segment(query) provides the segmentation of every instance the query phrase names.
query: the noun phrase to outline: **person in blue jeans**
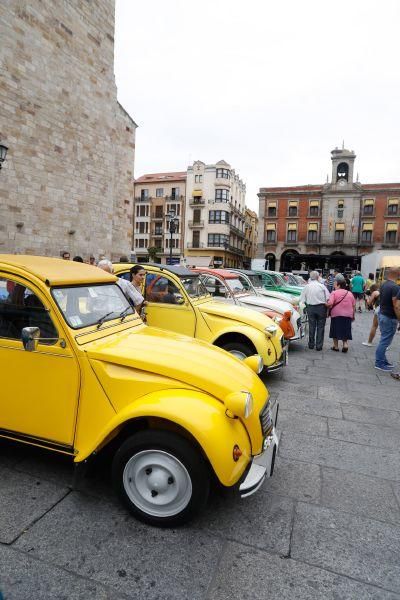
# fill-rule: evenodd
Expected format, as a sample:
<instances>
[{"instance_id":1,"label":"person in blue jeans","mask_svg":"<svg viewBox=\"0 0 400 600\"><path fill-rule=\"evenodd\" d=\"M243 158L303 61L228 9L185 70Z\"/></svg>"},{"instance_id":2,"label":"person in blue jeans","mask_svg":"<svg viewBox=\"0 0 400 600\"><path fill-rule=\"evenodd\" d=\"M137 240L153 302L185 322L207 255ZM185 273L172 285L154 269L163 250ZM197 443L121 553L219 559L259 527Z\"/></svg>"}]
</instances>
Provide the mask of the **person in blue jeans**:
<instances>
[{"instance_id":1,"label":"person in blue jeans","mask_svg":"<svg viewBox=\"0 0 400 600\"><path fill-rule=\"evenodd\" d=\"M380 311L378 319L381 336L379 343L376 350L375 359L375 368L384 371L392 371L394 367L387 359L386 352L391 344L397 329L398 323L400 319L400 308L397 298L400 291L400 286L395 283L400 278L400 268L390 268L387 274L387 280L382 285L380 289Z\"/></svg>"}]
</instances>

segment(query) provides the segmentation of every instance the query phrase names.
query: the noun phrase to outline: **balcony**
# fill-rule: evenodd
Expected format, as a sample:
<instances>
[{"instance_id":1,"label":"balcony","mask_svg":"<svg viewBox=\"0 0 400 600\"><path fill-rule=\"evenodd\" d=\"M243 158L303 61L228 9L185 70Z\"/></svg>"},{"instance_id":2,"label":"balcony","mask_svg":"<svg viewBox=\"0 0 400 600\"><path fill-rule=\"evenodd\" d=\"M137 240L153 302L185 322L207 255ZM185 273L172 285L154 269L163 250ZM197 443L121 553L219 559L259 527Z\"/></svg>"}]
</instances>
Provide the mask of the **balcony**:
<instances>
[{"instance_id":1,"label":"balcony","mask_svg":"<svg viewBox=\"0 0 400 600\"><path fill-rule=\"evenodd\" d=\"M233 246L229 246L228 249L228 251L234 254L236 254L240 256L244 256L245 253L244 250L237 248Z\"/></svg>"},{"instance_id":2,"label":"balcony","mask_svg":"<svg viewBox=\"0 0 400 600\"><path fill-rule=\"evenodd\" d=\"M150 202L152 198L150 197L135 197L135 202Z\"/></svg>"},{"instance_id":3,"label":"balcony","mask_svg":"<svg viewBox=\"0 0 400 600\"><path fill-rule=\"evenodd\" d=\"M170 202L179 202L184 200L184 196L182 195L178 195L174 196L165 196L165 199Z\"/></svg>"},{"instance_id":4,"label":"balcony","mask_svg":"<svg viewBox=\"0 0 400 600\"><path fill-rule=\"evenodd\" d=\"M189 206L203 206L205 205L205 201L203 198L195 197L194 197L189 199Z\"/></svg>"},{"instance_id":5,"label":"balcony","mask_svg":"<svg viewBox=\"0 0 400 600\"><path fill-rule=\"evenodd\" d=\"M205 248L205 244L202 242L188 242L186 245L187 248L190 249L194 249Z\"/></svg>"},{"instance_id":6,"label":"balcony","mask_svg":"<svg viewBox=\"0 0 400 600\"><path fill-rule=\"evenodd\" d=\"M204 227L204 221L202 220L198 220L200 221L188 221L188 227L191 228L200 228Z\"/></svg>"},{"instance_id":7,"label":"balcony","mask_svg":"<svg viewBox=\"0 0 400 600\"><path fill-rule=\"evenodd\" d=\"M243 238L245 237L245 233L241 230L235 226L231 224L230 225L230 230L237 235Z\"/></svg>"}]
</instances>

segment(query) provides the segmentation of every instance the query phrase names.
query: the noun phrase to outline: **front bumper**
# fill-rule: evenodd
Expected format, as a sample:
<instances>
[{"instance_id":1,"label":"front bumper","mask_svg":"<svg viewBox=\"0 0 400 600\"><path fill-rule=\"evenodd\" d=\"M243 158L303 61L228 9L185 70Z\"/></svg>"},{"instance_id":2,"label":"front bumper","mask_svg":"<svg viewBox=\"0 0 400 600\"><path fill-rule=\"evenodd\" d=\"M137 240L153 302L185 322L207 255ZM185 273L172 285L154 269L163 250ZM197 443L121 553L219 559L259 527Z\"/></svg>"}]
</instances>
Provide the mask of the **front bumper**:
<instances>
[{"instance_id":1,"label":"front bumper","mask_svg":"<svg viewBox=\"0 0 400 600\"><path fill-rule=\"evenodd\" d=\"M279 370L288 364L289 342L288 340L283 340L282 338L282 347L283 351L281 356L274 364L267 366L265 366L265 370L267 373L274 372Z\"/></svg>"},{"instance_id":2,"label":"front bumper","mask_svg":"<svg viewBox=\"0 0 400 600\"><path fill-rule=\"evenodd\" d=\"M239 487L239 491L242 498L249 496L256 492L260 488L266 477L271 477L273 474L276 455L279 444L279 435L276 429L278 416L279 403L275 402L270 414L273 425L272 430L265 438L263 444L263 449L262 453L254 457L245 478Z\"/></svg>"},{"instance_id":3,"label":"front bumper","mask_svg":"<svg viewBox=\"0 0 400 600\"><path fill-rule=\"evenodd\" d=\"M239 491L242 498L249 496L256 492L260 487L266 477L271 477L273 474L276 455L279 443L279 436L275 428L273 428L271 434L264 439L263 452L253 458L251 466L244 480L239 487Z\"/></svg>"}]
</instances>

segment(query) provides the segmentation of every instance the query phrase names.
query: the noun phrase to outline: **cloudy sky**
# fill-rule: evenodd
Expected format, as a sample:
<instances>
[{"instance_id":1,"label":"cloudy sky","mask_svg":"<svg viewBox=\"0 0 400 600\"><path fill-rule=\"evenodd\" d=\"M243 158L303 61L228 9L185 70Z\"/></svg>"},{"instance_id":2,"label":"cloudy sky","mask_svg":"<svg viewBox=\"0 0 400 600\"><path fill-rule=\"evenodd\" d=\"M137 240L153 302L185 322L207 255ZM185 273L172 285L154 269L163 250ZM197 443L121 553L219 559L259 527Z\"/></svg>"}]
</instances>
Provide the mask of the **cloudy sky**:
<instances>
[{"instance_id":1,"label":"cloudy sky","mask_svg":"<svg viewBox=\"0 0 400 600\"><path fill-rule=\"evenodd\" d=\"M396 0L337 0L331 3L324 0L200 0L150 0L144 1L116 0L115 69L119 100L138 124L135 166L135 177L150 172L183 170L196 159L212 164L223 158L238 172L247 185L247 205L256 209L258 187L323 183L330 168L330 151L343 143L357 153L356 168L362 182L400 181L400 91L399 44L400 2Z\"/></svg>"}]
</instances>

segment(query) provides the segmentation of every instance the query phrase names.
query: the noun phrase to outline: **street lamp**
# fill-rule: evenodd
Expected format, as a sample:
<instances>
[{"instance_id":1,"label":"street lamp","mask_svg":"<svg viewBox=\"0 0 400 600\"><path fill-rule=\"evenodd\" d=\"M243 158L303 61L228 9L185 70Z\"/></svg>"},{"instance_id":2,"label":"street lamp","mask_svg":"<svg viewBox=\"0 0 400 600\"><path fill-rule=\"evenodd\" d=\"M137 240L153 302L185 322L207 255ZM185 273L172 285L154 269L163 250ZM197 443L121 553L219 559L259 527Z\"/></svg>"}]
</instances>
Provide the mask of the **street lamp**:
<instances>
[{"instance_id":1,"label":"street lamp","mask_svg":"<svg viewBox=\"0 0 400 600\"><path fill-rule=\"evenodd\" d=\"M0 171L2 167L2 164L4 161L6 157L8 149L8 147L0 144Z\"/></svg>"},{"instance_id":2,"label":"street lamp","mask_svg":"<svg viewBox=\"0 0 400 600\"><path fill-rule=\"evenodd\" d=\"M179 220L175 217L175 210L171 210L166 214L168 221L168 228L170 235L170 265L172 265L172 243L173 235L176 231Z\"/></svg>"},{"instance_id":3,"label":"street lamp","mask_svg":"<svg viewBox=\"0 0 400 600\"><path fill-rule=\"evenodd\" d=\"M223 241L224 253L224 266L226 269L226 252L228 248L229 244L227 240L226 239Z\"/></svg>"}]
</instances>

